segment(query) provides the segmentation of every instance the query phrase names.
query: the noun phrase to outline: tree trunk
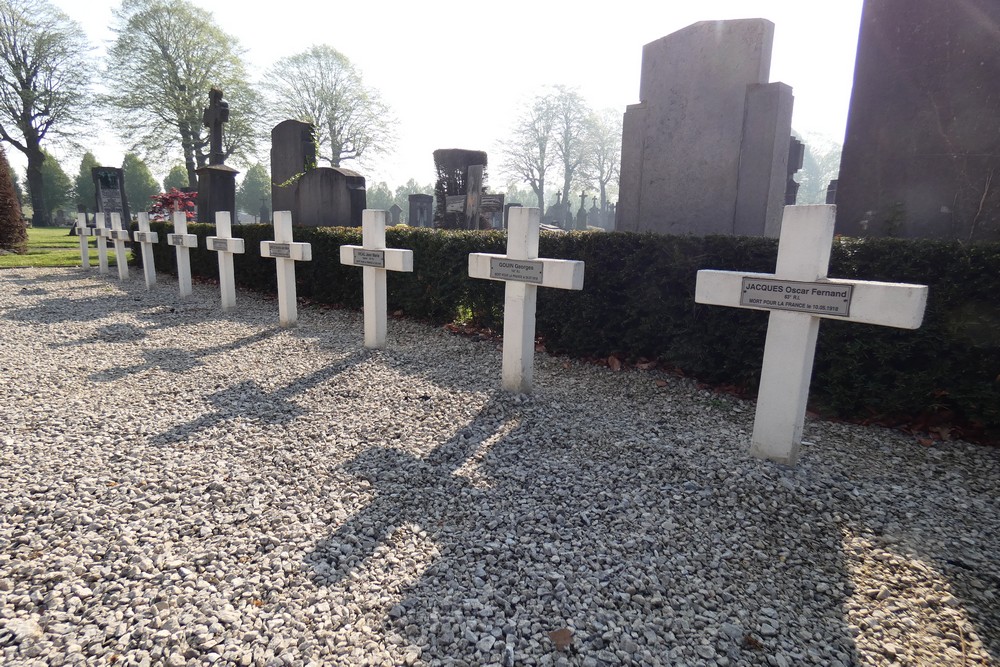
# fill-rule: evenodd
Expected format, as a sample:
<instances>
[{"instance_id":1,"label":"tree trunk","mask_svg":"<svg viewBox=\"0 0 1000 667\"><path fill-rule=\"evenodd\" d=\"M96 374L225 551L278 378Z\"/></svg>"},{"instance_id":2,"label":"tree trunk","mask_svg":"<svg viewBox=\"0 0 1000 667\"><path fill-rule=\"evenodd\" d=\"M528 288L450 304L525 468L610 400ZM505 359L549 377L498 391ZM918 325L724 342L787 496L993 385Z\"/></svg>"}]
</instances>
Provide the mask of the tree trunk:
<instances>
[{"instance_id":1,"label":"tree trunk","mask_svg":"<svg viewBox=\"0 0 1000 667\"><path fill-rule=\"evenodd\" d=\"M544 201L544 180L539 179L537 187L532 186L533 191L536 196L540 212L540 216L544 216L544 210L545 206Z\"/></svg>"},{"instance_id":2,"label":"tree trunk","mask_svg":"<svg viewBox=\"0 0 1000 667\"><path fill-rule=\"evenodd\" d=\"M188 176L188 187L193 190L197 190L198 180L196 171L197 167L194 144L194 140L188 124L183 122L180 127L180 132L185 165Z\"/></svg>"},{"instance_id":3,"label":"tree trunk","mask_svg":"<svg viewBox=\"0 0 1000 667\"><path fill-rule=\"evenodd\" d=\"M43 193L44 186L43 182L42 165L45 159L38 145L28 146L26 153L28 164L26 173L32 208L32 225L37 227L49 225L49 213L46 209Z\"/></svg>"}]
</instances>

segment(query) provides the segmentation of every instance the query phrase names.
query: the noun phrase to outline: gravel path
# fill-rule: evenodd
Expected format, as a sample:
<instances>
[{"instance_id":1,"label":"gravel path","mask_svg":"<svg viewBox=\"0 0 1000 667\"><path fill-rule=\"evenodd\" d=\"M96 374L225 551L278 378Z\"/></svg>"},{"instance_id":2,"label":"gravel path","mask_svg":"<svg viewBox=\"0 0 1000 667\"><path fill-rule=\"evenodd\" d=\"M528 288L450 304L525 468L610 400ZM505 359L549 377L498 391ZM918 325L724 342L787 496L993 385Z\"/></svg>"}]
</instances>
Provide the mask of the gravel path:
<instances>
[{"instance_id":1,"label":"gravel path","mask_svg":"<svg viewBox=\"0 0 1000 667\"><path fill-rule=\"evenodd\" d=\"M747 457L753 404L699 389L689 381L651 371L619 372L538 354L532 397L499 392L500 360L495 341L472 341L419 323L390 319L388 351L364 351L360 313L301 308L298 329L280 330L275 300L240 291L235 315L220 313L217 286L200 285L183 301L169 275L149 294L137 275L128 284L78 269L0 271L3 353L0 357L0 663L7 665L770 665L1000 665L1000 450L956 442L926 447L896 431L808 420L801 463L794 470Z\"/></svg>"}]
</instances>

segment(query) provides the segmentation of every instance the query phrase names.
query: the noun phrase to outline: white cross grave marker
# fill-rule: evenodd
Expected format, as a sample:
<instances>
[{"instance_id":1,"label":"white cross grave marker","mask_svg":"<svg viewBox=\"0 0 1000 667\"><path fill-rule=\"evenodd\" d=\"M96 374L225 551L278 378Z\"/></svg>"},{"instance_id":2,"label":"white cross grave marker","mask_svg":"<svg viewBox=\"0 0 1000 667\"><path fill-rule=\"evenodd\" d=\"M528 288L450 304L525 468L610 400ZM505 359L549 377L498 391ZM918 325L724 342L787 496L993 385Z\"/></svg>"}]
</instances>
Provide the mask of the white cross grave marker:
<instances>
[{"instance_id":1,"label":"white cross grave marker","mask_svg":"<svg viewBox=\"0 0 1000 667\"><path fill-rule=\"evenodd\" d=\"M148 212L138 212L137 217L139 230L133 233L133 240L141 245L141 250L145 281L147 290L152 288L156 281L156 277L152 245L158 242L158 233L150 231Z\"/></svg>"},{"instance_id":2,"label":"white cross grave marker","mask_svg":"<svg viewBox=\"0 0 1000 667\"><path fill-rule=\"evenodd\" d=\"M244 238L232 238L231 213L220 211L216 213L216 236L207 236L206 243L209 250L217 252L222 307L223 311L232 311L235 307L235 287L233 254L241 254L245 253Z\"/></svg>"},{"instance_id":3,"label":"white cross grave marker","mask_svg":"<svg viewBox=\"0 0 1000 667\"><path fill-rule=\"evenodd\" d=\"M385 230L388 214L383 210L364 209L363 213L362 228L363 246L343 245L340 249L340 260L342 264L363 267L364 333L364 343L367 348L384 348L386 337L387 290L386 283L387 270L413 272L413 256L411 249L386 249Z\"/></svg>"},{"instance_id":4,"label":"white cross grave marker","mask_svg":"<svg viewBox=\"0 0 1000 667\"><path fill-rule=\"evenodd\" d=\"M775 274L767 274L709 270L698 270L695 301L701 303L770 311L751 447L752 455L791 465L797 461L807 402L820 318L826 318L916 330L922 322L927 296L927 287L923 285L835 279L827 278L834 227L836 206L788 206L784 208Z\"/></svg>"},{"instance_id":5,"label":"white cross grave marker","mask_svg":"<svg viewBox=\"0 0 1000 667\"><path fill-rule=\"evenodd\" d=\"M86 213L80 212L77 216L77 223L76 228L79 241L81 256L81 265L83 269L90 269L89 246L89 237L93 235L93 229L87 226L87 218Z\"/></svg>"},{"instance_id":6,"label":"white cross grave marker","mask_svg":"<svg viewBox=\"0 0 1000 667\"><path fill-rule=\"evenodd\" d=\"M508 227L507 254L473 253L469 255L469 277L506 281L504 311L502 385L508 391L528 393L532 387L537 286L576 290L583 288L585 266L583 261L538 258L540 212L538 208L511 208Z\"/></svg>"},{"instance_id":7,"label":"white cross grave marker","mask_svg":"<svg viewBox=\"0 0 1000 667\"><path fill-rule=\"evenodd\" d=\"M110 229L104 226L105 216L104 212L98 212L95 221L95 226L92 231L92 234L95 238L95 243L98 251L99 269L99 274L107 274L109 271L109 266L106 239L110 237Z\"/></svg>"},{"instance_id":8,"label":"white cross grave marker","mask_svg":"<svg viewBox=\"0 0 1000 667\"><path fill-rule=\"evenodd\" d=\"M197 235L187 233L187 214L183 211L174 211L172 217L174 233L167 235L167 244L175 247L180 296L189 296L192 292L192 283L190 263L190 248L197 248Z\"/></svg>"},{"instance_id":9,"label":"white cross grave marker","mask_svg":"<svg viewBox=\"0 0 1000 667\"><path fill-rule=\"evenodd\" d=\"M110 214L112 226L108 233L109 238L113 241L115 252L116 264L120 281L125 281L128 277L128 268L125 248L124 243L129 240L130 236L128 230L122 228L121 214L114 212Z\"/></svg>"},{"instance_id":10,"label":"white cross grave marker","mask_svg":"<svg viewBox=\"0 0 1000 667\"><path fill-rule=\"evenodd\" d=\"M260 253L262 257L276 258L277 282L279 305L279 318L281 326L286 327L296 326L297 317L295 273L295 261L311 261L311 244L292 241L292 219L290 211L275 211L274 218L275 241L260 241Z\"/></svg>"}]
</instances>

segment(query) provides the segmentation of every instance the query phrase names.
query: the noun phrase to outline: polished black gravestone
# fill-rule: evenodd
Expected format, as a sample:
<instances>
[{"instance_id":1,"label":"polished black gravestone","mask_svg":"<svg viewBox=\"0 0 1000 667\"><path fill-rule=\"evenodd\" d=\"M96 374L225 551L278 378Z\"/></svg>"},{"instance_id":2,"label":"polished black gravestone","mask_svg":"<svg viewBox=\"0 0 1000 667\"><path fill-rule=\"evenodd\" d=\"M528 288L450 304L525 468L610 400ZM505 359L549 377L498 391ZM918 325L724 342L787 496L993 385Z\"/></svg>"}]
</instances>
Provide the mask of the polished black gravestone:
<instances>
[{"instance_id":1,"label":"polished black gravestone","mask_svg":"<svg viewBox=\"0 0 1000 667\"><path fill-rule=\"evenodd\" d=\"M866 0L863 8L851 104L836 193L837 214L836 232L848 236L887 236L973 240L1000 240L1000 2L996 0Z\"/></svg>"}]
</instances>

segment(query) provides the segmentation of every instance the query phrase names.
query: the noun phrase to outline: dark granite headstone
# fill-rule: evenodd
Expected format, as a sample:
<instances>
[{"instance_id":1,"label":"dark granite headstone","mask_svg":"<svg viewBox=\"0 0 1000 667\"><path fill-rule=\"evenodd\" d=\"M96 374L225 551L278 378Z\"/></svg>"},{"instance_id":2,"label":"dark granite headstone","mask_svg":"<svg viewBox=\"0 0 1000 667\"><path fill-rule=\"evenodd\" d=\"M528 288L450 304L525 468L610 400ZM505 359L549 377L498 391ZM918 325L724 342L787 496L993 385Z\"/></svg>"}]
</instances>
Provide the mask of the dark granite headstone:
<instances>
[{"instance_id":1,"label":"dark granite headstone","mask_svg":"<svg viewBox=\"0 0 1000 667\"><path fill-rule=\"evenodd\" d=\"M294 181L297 177L316 166L316 148L314 127L309 123L293 120L286 120L275 126L271 132L271 142L272 210L292 210L294 220L295 185Z\"/></svg>"},{"instance_id":2,"label":"dark granite headstone","mask_svg":"<svg viewBox=\"0 0 1000 667\"><path fill-rule=\"evenodd\" d=\"M523 205L519 202L512 202L504 204L503 219L503 228L506 229L508 225L509 217L509 212L512 207L520 207Z\"/></svg>"},{"instance_id":3,"label":"dark granite headstone","mask_svg":"<svg viewBox=\"0 0 1000 667\"><path fill-rule=\"evenodd\" d=\"M292 208L294 224L313 227L322 226L361 227L362 213L366 205L366 190L364 177L357 173L343 168L321 167L307 171L298 179L295 189L295 200Z\"/></svg>"},{"instance_id":4,"label":"dark granite headstone","mask_svg":"<svg viewBox=\"0 0 1000 667\"><path fill-rule=\"evenodd\" d=\"M388 210L389 218L389 224L393 226L399 225L401 221L401 217L402 209L398 204L394 203Z\"/></svg>"},{"instance_id":5,"label":"dark granite headstone","mask_svg":"<svg viewBox=\"0 0 1000 667\"><path fill-rule=\"evenodd\" d=\"M849 236L887 236L973 240L1000 240L1000 7L998 0L866 0L863 7L851 102L836 194L837 213L836 232Z\"/></svg>"},{"instance_id":6,"label":"dark granite headstone","mask_svg":"<svg viewBox=\"0 0 1000 667\"><path fill-rule=\"evenodd\" d=\"M409 212L407 220L407 224L412 227L431 227L433 220L433 196L426 194L410 194L408 198L409 204Z\"/></svg>"},{"instance_id":7,"label":"dark granite headstone","mask_svg":"<svg viewBox=\"0 0 1000 667\"><path fill-rule=\"evenodd\" d=\"M110 213L116 212L120 214L123 226L130 222L130 214L124 187L123 169L112 167L92 167L91 172L95 187L95 207L98 212L103 212L103 227L111 228ZM102 224L99 214L95 219L95 225Z\"/></svg>"},{"instance_id":8,"label":"dark granite headstone","mask_svg":"<svg viewBox=\"0 0 1000 667\"><path fill-rule=\"evenodd\" d=\"M797 195L800 184L794 180L795 173L803 167L804 161L804 153L805 145L794 137L790 137L789 147L785 196L785 205L795 205L797 201Z\"/></svg>"}]
</instances>

